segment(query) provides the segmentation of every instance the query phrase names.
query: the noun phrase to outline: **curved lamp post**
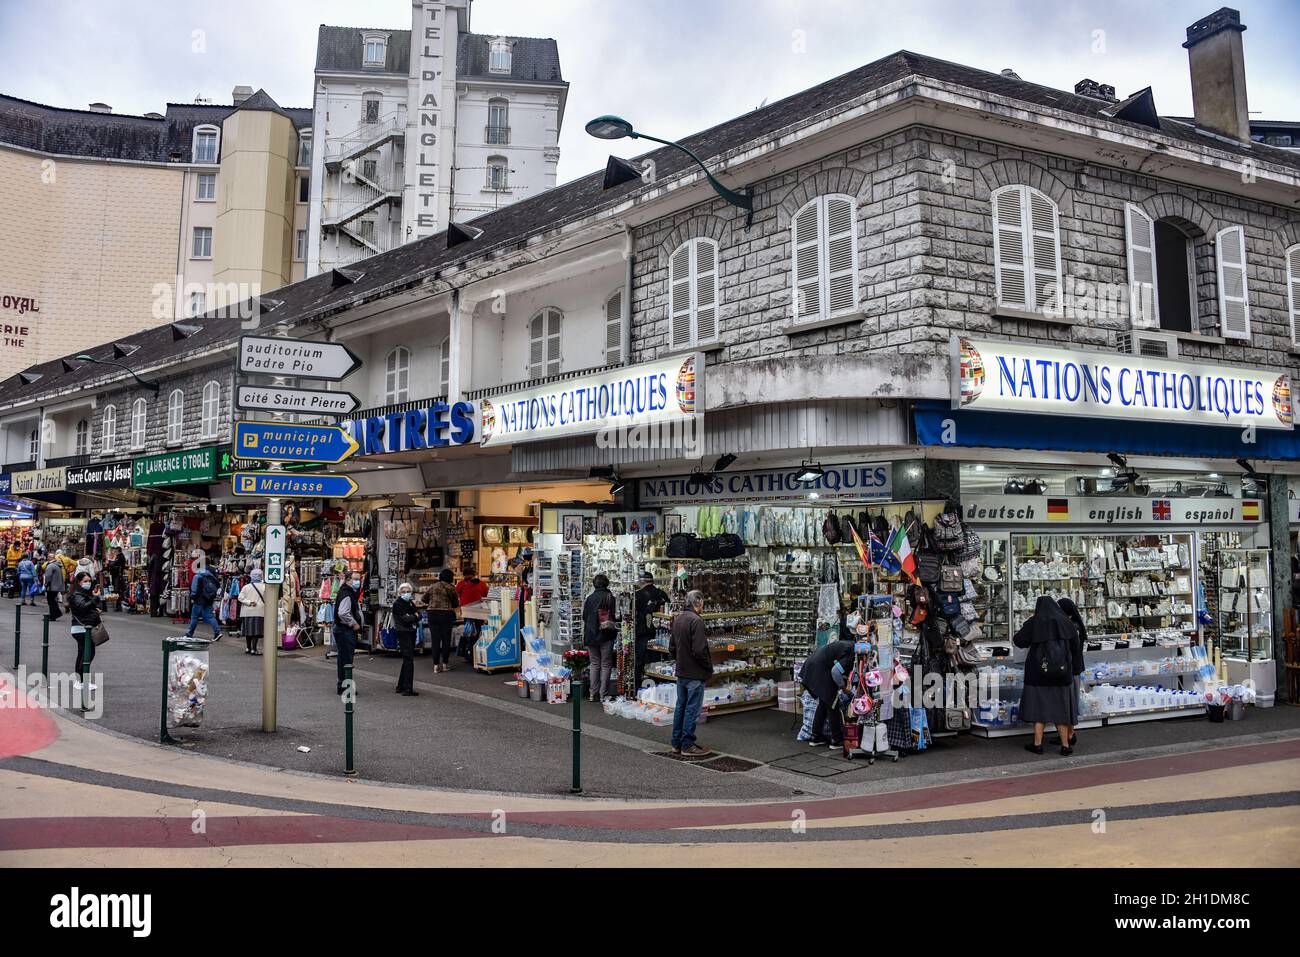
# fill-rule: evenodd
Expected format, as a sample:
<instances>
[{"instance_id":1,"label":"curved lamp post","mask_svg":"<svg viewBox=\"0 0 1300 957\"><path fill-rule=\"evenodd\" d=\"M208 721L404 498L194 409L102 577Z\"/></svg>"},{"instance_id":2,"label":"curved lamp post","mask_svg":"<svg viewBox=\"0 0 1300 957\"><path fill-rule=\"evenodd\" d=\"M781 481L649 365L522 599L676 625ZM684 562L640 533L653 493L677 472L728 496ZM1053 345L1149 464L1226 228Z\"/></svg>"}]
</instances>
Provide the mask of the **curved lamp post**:
<instances>
[{"instance_id":1,"label":"curved lamp post","mask_svg":"<svg viewBox=\"0 0 1300 957\"><path fill-rule=\"evenodd\" d=\"M660 138L635 130L632 124L621 117L609 115L602 115L591 120L585 126L586 132L593 137L606 140L615 140L624 138L645 139L674 148L684 153L694 161L704 173L708 181L718 196L730 204L744 210L752 217L753 209L752 196L739 193L726 187L715 178L698 155L681 143Z\"/></svg>"},{"instance_id":2,"label":"curved lamp post","mask_svg":"<svg viewBox=\"0 0 1300 957\"><path fill-rule=\"evenodd\" d=\"M130 367L115 361L97 359L87 354L75 355L75 359L79 361L113 366L129 373L139 385L155 394L159 392L160 388L159 384L141 379Z\"/></svg>"}]
</instances>

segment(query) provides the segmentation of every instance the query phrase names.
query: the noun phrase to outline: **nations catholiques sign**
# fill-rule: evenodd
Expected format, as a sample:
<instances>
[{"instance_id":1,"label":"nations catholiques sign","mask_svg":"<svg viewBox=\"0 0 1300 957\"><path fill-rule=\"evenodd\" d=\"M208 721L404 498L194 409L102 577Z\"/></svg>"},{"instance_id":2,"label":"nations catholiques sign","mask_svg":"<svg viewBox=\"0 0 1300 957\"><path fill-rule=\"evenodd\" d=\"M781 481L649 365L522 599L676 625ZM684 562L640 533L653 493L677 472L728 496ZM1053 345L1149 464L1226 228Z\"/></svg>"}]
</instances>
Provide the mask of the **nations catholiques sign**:
<instances>
[{"instance_id":1,"label":"nations catholiques sign","mask_svg":"<svg viewBox=\"0 0 1300 957\"><path fill-rule=\"evenodd\" d=\"M1014 343L953 337L953 408L979 411L1014 412L1115 419L1281 430L1293 429L1294 409L1290 375L1273 371L1128 354L1113 354L1043 347L1030 343Z\"/></svg>"}]
</instances>

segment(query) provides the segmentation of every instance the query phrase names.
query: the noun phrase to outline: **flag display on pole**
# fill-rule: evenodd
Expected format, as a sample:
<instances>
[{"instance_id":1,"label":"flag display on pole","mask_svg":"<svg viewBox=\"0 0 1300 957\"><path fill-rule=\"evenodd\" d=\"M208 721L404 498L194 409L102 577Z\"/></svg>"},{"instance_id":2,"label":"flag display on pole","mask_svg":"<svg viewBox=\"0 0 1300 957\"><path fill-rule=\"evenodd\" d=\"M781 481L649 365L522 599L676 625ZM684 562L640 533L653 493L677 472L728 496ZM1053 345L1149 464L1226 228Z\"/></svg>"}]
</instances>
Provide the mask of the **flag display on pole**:
<instances>
[{"instance_id":1,"label":"flag display on pole","mask_svg":"<svg viewBox=\"0 0 1300 957\"><path fill-rule=\"evenodd\" d=\"M849 528L851 533L854 545L861 560L867 568L871 568L873 563L869 554L856 529L853 524L849 524Z\"/></svg>"},{"instance_id":2,"label":"flag display on pole","mask_svg":"<svg viewBox=\"0 0 1300 957\"><path fill-rule=\"evenodd\" d=\"M916 565L907 534L907 530L900 521L899 526L895 529L888 546L889 550L896 558L901 572L914 582L916 581L915 574Z\"/></svg>"},{"instance_id":3,"label":"flag display on pole","mask_svg":"<svg viewBox=\"0 0 1300 957\"><path fill-rule=\"evenodd\" d=\"M888 542L882 542L873 532L871 536L871 552L874 564L887 574L895 575L901 573L901 565L898 564L897 557L891 549Z\"/></svg>"}]
</instances>

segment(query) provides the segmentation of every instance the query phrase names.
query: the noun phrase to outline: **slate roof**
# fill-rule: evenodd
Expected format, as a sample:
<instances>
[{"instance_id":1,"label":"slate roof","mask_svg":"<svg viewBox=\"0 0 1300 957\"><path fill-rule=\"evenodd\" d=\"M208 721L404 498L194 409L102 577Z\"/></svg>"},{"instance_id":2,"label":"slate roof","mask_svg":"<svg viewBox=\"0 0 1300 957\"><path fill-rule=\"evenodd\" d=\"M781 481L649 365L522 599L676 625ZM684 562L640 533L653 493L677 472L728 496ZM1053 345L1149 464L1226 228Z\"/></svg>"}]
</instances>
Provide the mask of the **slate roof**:
<instances>
[{"instance_id":1,"label":"slate roof","mask_svg":"<svg viewBox=\"0 0 1300 957\"><path fill-rule=\"evenodd\" d=\"M316 71L326 72L409 74L411 37L409 30L398 30L320 25L318 33ZM463 33L458 36L457 77L563 83L557 43L553 38L503 37L512 41L512 69L510 75L490 73L488 69L489 44L497 35ZM363 66L364 33L387 33L386 62L382 68Z\"/></svg>"},{"instance_id":2,"label":"slate roof","mask_svg":"<svg viewBox=\"0 0 1300 957\"><path fill-rule=\"evenodd\" d=\"M168 103L163 119L54 107L0 94L0 142L52 154L150 162L170 162L174 151L179 153L176 162L190 162L193 127L204 124L218 125L239 106ZM312 124L312 108L280 108L262 91L258 92L280 112L288 116L299 129Z\"/></svg>"},{"instance_id":3,"label":"slate roof","mask_svg":"<svg viewBox=\"0 0 1300 957\"><path fill-rule=\"evenodd\" d=\"M491 248L518 248L527 238L620 203L642 186L637 181L603 192L603 169L476 218L473 223L484 231L481 237L448 250L443 232L368 258L352 267L362 274L355 282L334 287L331 273L324 273L281 288L268 295L283 302L266 321L293 323L326 310L341 310L366 294L412 286L451 266L477 258ZM682 143L707 160L753 141L760 141L798 122L910 76L930 77L967 88L970 92L999 95L1068 112L1084 119L1126 126L1139 138L1153 135L1151 128L1107 118L1101 112L1109 103L904 51L900 51L826 82L682 139ZM118 340L143 346L130 362L136 369L203 345L234 341L240 333L238 321L206 319L186 320L203 326L203 332L180 345L172 343L170 326ZM1180 141L1260 158L1300 171L1300 156L1279 148L1229 142L1200 132L1185 124L1161 117L1161 132ZM32 398L56 386L81 384L103 375L92 366L63 374L59 359L26 370L46 373L42 381L26 386L16 376L0 383L0 393L12 402ZM693 163L670 146L643 155L654 159L660 180L671 179ZM91 351L97 356L111 353L111 344Z\"/></svg>"}]
</instances>

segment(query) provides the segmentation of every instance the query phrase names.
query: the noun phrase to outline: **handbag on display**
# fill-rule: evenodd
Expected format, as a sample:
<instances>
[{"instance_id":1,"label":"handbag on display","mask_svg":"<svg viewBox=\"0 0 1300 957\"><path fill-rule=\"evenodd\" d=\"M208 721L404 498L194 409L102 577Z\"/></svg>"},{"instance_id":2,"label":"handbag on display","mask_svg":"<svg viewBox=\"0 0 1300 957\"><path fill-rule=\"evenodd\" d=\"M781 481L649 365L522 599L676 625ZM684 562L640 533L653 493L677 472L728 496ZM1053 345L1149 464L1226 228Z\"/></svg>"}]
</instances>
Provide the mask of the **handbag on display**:
<instances>
[{"instance_id":1,"label":"handbag on display","mask_svg":"<svg viewBox=\"0 0 1300 957\"><path fill-rule=\"evenodd\" d=\"M943 552L954 552L961 548L965 541L965 532L959 516L954 512L945 512L935 518L932 528L931 535L935 548Z\"/></svg>"},{"instance_id":2,"label":"handbag on display","mask_svg":"<svg viewBox=\"0 0 1300 957\"><path fill-rule=\"evenodd\" d=\"M700 547L699 540L696 535L689 533L675 533L669 539L667 546L667 558L697 558L700 554Z\"/></svg>"},{"instance_id":3,"label":"handbag on display","mask_svg":"<svg viewBox=\"0 0 1300 957\"><path fill-rule=\"evenodd\" d=\"M959 565L941 564L938 589L943 592L949 592L961 594L965 592L965 582L962 570Z\"/></svg>"},{"instance_id":4,"label":"handbag on display","mask_svg":"<svg viewBox=\"0 0 1300 957\"><path fill-rule=\"evenodd\" d=\"M725 533L714 537L719 558L727 559L742 556L745 552L745 546L743 541L738 535L731 533Z\"/></svg>"},{"instance_id":5,"label":"handbag on display","mask_svg":"<svg viewBox=\"0 0 1300 957\"><path fill-rule=\"evenodd\" d=\"M950 732L961 731L966 731L970 729L970 708L948 708L943 710L942 714L945 730Z\"/></svg>"},{"instance_id":6,"label":"handbag on display","mask_svg":"<svg viewBox=\"0 0 1300 957\"><path fill-rule=\"evenodd\" d=\"M826 517L823 521L822 528L822 534L827 543L833 545L838 544L842 539L840 522L832 511Z\"/></svg>"}]
</instances>

